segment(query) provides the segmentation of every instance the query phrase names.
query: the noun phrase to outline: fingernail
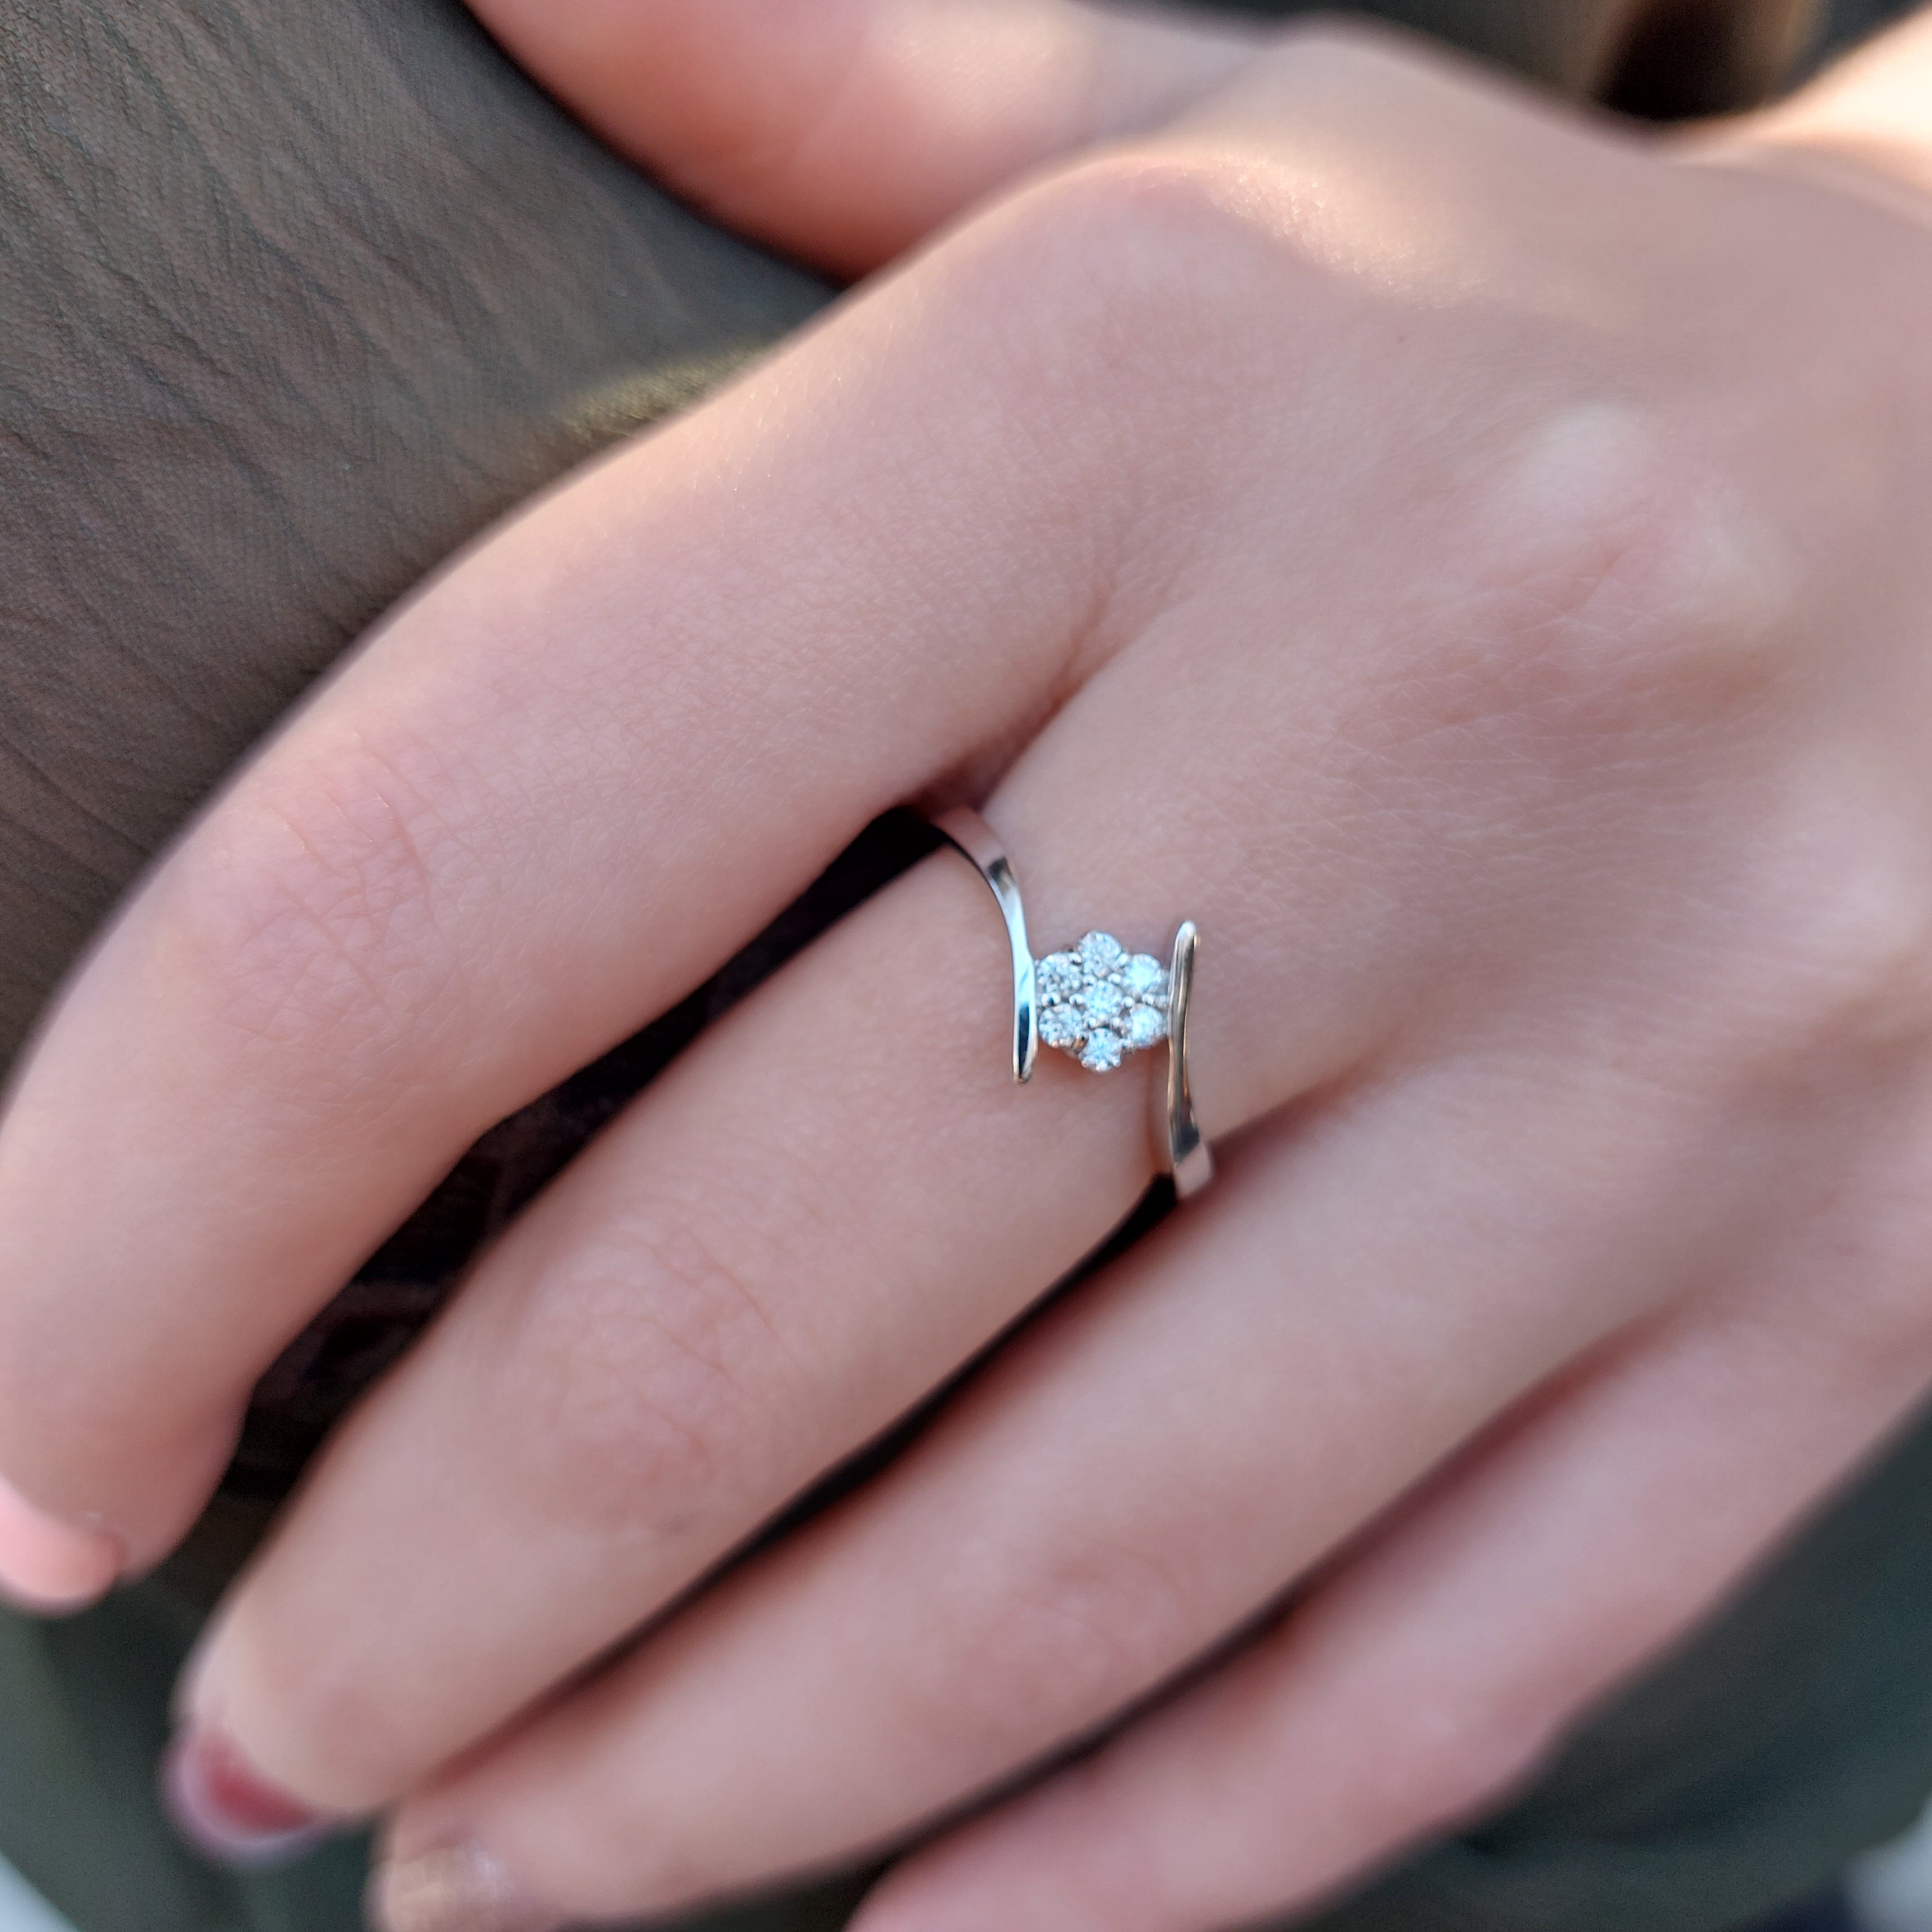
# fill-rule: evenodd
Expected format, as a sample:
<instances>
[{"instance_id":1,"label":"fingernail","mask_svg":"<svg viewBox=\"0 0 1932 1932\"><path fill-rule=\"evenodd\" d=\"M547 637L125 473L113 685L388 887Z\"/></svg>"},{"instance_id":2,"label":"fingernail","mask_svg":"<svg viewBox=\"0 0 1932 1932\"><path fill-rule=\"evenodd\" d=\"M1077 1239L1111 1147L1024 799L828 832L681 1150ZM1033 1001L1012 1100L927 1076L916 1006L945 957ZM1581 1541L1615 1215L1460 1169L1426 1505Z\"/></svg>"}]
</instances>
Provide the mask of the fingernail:
<instances>
[{"instance_id":1,"label":"fingernail","mask_svg":"<svg viewBox=\"0 0 1932 1932\"><path fill-rule=\"evenodd\" d=\"M334 1823L265 1780L220 1732L206 1725L192 1725L178 1736L165 1760L162 1786L169 1811L182 1834L212 1858L230 1866L252 1868L284 1862L304 1852L328 1834Z\"/></svg>"},{"instance_id":2,"label":"fingernail","mask_svg":"<svg viewBox=\"0 0 1932 1932\"><path fill-rule=\"evenodd\" d=\"M559 1932L556 1916L532 1905L495 1859L476 1844L467 1844L387 1862L378 1867L370 1881L366 1912L373 1932Z\"/></svg>"},{"instance_id":3,"label":"fingernail","mask_svg":"<svg viewBox=\"0 0 1932 1932\"><path fill-rule=\"evenodd\" d=\"M120 1569L120 1552L112 1538L99 1531L60 1522L29 1504L3 1478L0 1478L0 1591L22 1608L34 1611L70 1611L90 1605L112 1586Z\"/></svg>"}]
</instances>

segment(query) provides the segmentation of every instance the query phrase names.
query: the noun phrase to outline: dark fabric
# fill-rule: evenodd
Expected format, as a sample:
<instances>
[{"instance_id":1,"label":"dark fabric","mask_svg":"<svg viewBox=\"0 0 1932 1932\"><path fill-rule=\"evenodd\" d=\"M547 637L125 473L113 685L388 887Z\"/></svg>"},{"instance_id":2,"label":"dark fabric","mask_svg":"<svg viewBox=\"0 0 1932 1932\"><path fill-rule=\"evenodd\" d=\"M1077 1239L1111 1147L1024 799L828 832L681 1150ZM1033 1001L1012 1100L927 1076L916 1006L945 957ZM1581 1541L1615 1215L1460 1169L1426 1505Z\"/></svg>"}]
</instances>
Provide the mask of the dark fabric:
<instances>
[{"instance_id":1,"label":"dark fabric","mask_svg":"<svg viewBox=\"0 0 1932 1932\"><path fill-rule=\"evenodd\" d=\"M675 406L815 310L830 291L712 230L604 154L514 73L452 0L0 0L0 1066L113 899L232 764L388 603L506 507L616 436ZM1809 1888L1846 1851L1904 1823L1932 1778L1932 1677L1913 1638L1932 1579L1931 1446L1918 1442L1719 1630L1595 1726L1527 1804L1319 1921L1335 1932L1562 1927L1563 1932L1714 1932ZM197 1619L332 1419L405 1346L470 1256L712 1012L914 848L890 825L751 954L663 1023L493 1133L263 1383L231 1478L189 1548L160 1578L70 1624L42 1628L0 1616L0 1849L88 1932L348 1932L362 1850L340 1846L285 1876L242 1880L202 1867L169 1838L151 1798L170 1677ZM1664 115L1754 99L1802 49L1810 11L1790 0L1386 0L1388 15L1427 26L1559 88ZM814 1932L842 1923L860 1880L718 1920L745 1932Z\"/></svg>"},{"instance_id":2,"label":"dark fabric","mask_svg":"<svg viewBox=\"0 0 1932 1932\"><path fill-rule=\"evenodd\" d=\"M1821 14L1816 0L1366 0L1348 8L1322 4L1315 0L1211 0L1220 9L1273 16L1299 10L1364 13L1439 37L1576 97L1598 98L1659 118L1747 107L1774 91L1814 38Z\"/></svg>"},{"instance_id":3,"label":"dark fabric","mask_svg":"<svg viewBox=\"0 0 1932 1932\"><path fill-rule=\"evenodd\" d=\"M1841 1890L1834 1887L1831 1892L1778 1917L1749 1928L1749 1932L1859 1932L1849 1902Z\"/></svg>"},{"instance_id":4,"label":"dark fabric","mask_svg":"<svg viewBox=\"0 0 1932 1932\"><path fill-rule=\"evenodd\" d=\"M115 896L229 767L376 614L490 519L617 436L679 404L813 310L826 291L692 217L601 150L529 88L453 0L0 0L0 1066Z\"/></svg>"}]
</instances>

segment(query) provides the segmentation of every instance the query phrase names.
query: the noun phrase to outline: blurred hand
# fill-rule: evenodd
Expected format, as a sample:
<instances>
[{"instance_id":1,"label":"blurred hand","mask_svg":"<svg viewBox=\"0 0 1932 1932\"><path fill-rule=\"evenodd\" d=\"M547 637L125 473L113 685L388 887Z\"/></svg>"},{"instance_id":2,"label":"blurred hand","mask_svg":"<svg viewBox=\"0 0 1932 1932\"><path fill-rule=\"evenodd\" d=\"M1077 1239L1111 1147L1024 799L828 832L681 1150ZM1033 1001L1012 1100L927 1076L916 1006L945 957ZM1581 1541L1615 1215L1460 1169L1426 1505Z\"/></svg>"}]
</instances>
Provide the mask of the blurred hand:
<instances>
[{"instance_id":1,"label":"blurred hand","mask_svg":"<svg viewBox=\"0 0 1932 1932\"><path fill-rule=\"evenodd\" d=\"M205 1644L187 1690L184 1793L237 1848L404 1800L382 1896L398 1932L656 1912L886 1844L1112 1721L1206 1655L1216 1660L1079 1763L938 1839L875 1896L864 1932L1200 1932L1304 1900L1519 1780L1584 1705L1704 1612L1932 1384L1932 245L1911 179L1847 158L1870 88L1924 56L1913 42L1779 118L1684 148L1568 119L1405 44L1328 32L1254 39L1029 1L491 4L491 24L580 112L712 208L807 256L863 270L997 194L735 388L540 502L419 595L258 758L130 904L46 1030L0 1132L0 1563L24 1595L70 1601L164 1553L202 1503L262 1366L483 1128L649 1019L727 957L880 810L908 796L981 800L1018 863L1041 950L1101 926L1144 948L1200 922L1196 1085L1225 1178L1004 1348L884 1478L703 1593L690 1588L780 1506L995 1338L1121 1220L1150 1180L1146 1056L1099 1082L1050 1053L1028 1089L1007 1081L1004 936L971 872L942 855L877 898L716 1028L538 1203L337 1443Z\"/></svg>"}]
</instances>

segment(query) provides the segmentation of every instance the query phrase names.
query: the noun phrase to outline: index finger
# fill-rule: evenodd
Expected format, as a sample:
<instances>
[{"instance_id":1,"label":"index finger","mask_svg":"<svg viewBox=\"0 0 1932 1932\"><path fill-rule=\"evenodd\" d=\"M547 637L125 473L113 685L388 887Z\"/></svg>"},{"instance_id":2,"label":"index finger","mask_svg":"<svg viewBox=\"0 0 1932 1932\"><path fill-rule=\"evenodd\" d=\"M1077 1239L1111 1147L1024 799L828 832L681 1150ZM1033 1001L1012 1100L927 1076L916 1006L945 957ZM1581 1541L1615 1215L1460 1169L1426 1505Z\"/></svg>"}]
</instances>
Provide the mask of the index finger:
<instances>
[{"instance_id":1,"label":"index finger","mask_svg":"<svg viewBox=\"0 0 1932 1932\"><path fill-rule=\"evenodd\" d=\"M1107 637L1109 614L1092 608L1118 469L1094 418L1056 407L1053 371L988 320L1041 295L1042 251L998 243L959 246L851 307L832 325L694 416L596 468L501 531L400 613L234 784L135 898L64 1000L23 1072L0 1136L0 1471L43 1514L109 1538L130 1567L154 1561L190 1522L227 1454L248 1388L278 1350L483 1130L659 1012L736 950L878 812L1018 734ZM1063 344L1109 326L1061 275L1051 294Z\"/></svg>"}]
</instances>

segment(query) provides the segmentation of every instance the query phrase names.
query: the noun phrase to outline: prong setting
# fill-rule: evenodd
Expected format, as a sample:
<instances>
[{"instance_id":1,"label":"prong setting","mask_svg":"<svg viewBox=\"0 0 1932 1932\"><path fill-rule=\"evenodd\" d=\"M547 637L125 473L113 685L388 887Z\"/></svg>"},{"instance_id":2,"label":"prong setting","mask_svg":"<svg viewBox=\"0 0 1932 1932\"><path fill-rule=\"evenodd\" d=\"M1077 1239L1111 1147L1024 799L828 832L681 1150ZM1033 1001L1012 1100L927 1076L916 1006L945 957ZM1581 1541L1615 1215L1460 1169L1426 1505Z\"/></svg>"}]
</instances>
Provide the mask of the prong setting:
<instances>
[{"instance_id":1,"label":"prong setting","mask_svg":"<svg viewBox=\"0 0 1932 1932\"><path fill-rule=\"evenodd\" d=\"M1106 1072L1118 1067L1130 1054L1156 1046L1168 1037L1170 972L1151 954L1132 954L1111 934L1091 931L1073 947L1035 962L1035 981L1040 1003L1040 1036L1042 1042L1074 1058L1091 1072Z\"/></svg>"}]
</instances>

